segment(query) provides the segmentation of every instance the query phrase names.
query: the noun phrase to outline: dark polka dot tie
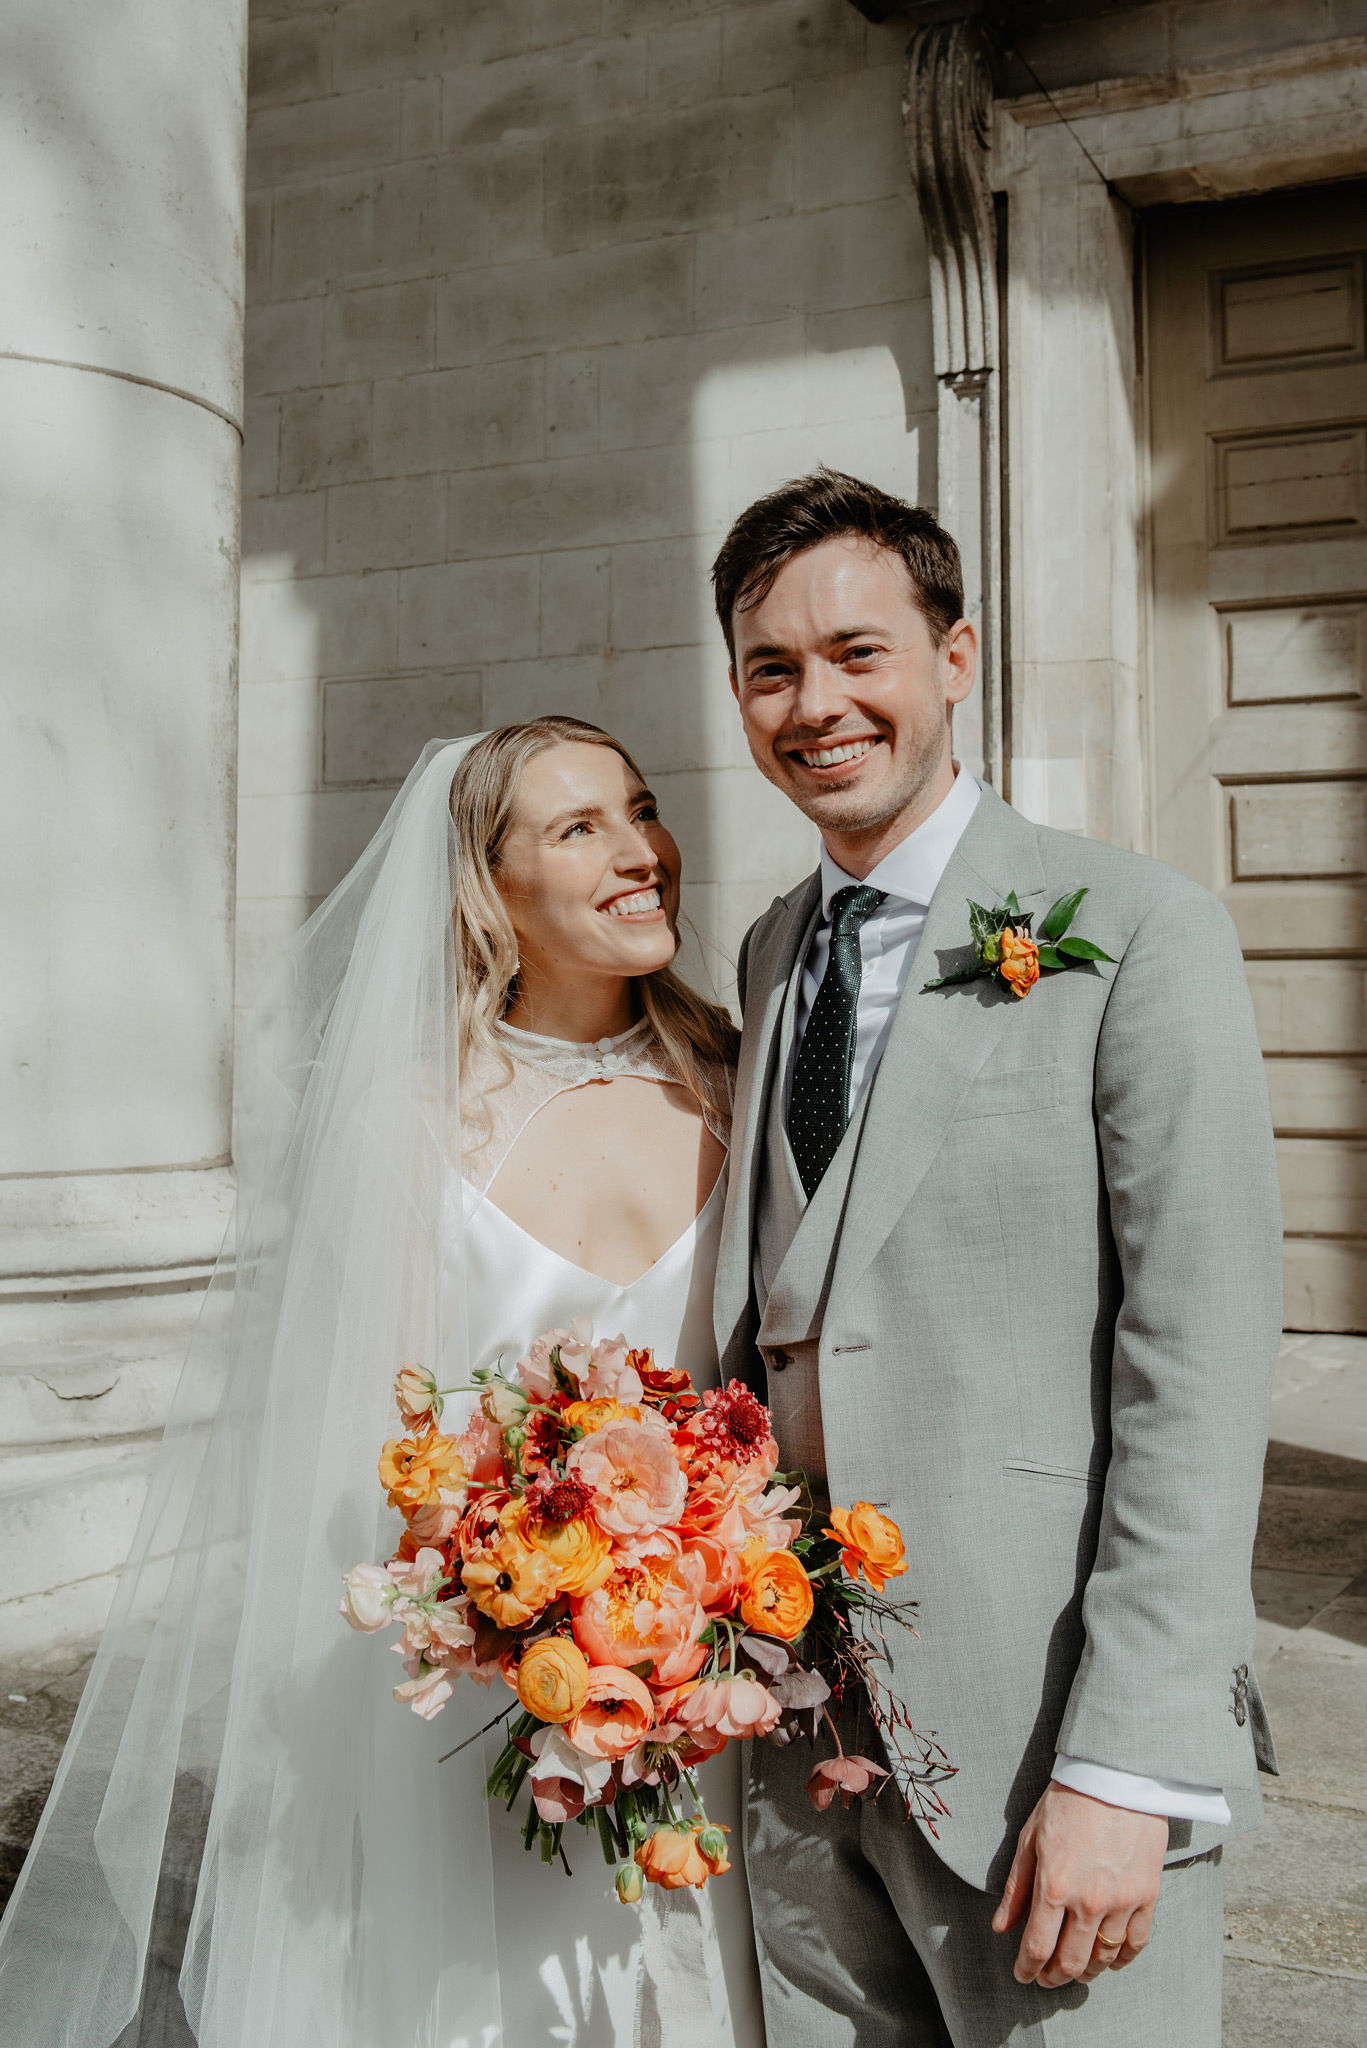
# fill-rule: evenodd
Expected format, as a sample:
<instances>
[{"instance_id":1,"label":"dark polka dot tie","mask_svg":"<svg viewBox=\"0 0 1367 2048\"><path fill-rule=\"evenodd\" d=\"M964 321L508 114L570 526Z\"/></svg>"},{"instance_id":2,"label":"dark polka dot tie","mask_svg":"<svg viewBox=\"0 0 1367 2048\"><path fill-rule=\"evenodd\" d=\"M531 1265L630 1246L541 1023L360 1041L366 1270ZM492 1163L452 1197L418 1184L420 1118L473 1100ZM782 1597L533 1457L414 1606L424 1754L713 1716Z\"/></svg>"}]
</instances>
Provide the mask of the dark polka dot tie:
<instances>
[{"instance_id":1,"label":"dark polka dot tie","mask_svg":"<svg viewBox=\"0 0 1367 2048\"><path fill-rule=\"evenodd\" d=\"M801 1042L796 1063L788 1119L788 1135L804 1190L810 1200L832 1160L846 1129L862 967L859 935L861 927L886 899L883 891L862 885L843 888L832 898L830 956Z\"/></svg>"}]
</instances>

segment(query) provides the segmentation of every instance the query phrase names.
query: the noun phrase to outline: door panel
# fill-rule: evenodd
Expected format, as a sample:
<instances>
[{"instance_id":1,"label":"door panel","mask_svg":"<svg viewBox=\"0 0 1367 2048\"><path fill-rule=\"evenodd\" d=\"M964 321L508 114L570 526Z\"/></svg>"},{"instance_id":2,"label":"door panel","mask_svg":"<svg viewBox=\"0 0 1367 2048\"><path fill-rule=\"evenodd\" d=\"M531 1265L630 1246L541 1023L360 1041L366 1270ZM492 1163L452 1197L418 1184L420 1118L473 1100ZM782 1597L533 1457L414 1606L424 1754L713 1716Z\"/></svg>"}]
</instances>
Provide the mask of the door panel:
<instances>
[{"instance_id":1,"label":"door panel","mask_svg":"<svg viewBox=\"0 0 1367 2048\"><path fill-rule=\"evenodd\" d=\"M1367 187L1343 186L1247 203L1172 209L1147 219L1145 276L1152 446L1153 660L1152 739L1156 852L1217 892L1231 912L1242 942L1269 1077L1285 1212L1287 1324L1296 1329L1360 1329L1367 1326L1367 303Z\"/></svg>"}]
</instances>

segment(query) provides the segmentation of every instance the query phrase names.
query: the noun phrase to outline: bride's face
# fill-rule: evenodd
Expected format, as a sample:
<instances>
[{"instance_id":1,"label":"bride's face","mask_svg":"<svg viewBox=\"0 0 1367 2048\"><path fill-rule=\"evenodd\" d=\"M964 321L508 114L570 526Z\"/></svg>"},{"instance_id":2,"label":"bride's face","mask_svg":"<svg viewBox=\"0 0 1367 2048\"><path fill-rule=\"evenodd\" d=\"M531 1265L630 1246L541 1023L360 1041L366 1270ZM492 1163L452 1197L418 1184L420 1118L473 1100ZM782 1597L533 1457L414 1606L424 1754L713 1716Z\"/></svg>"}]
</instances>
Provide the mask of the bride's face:
<instances>
[{"instance_id":1,"label":"bride's face","mask_svg":"<svg viewBox=\"0 0 1367 2048\"><path fill-rule=\"evenodd\" d=\"M668 965L676 953L681 859L676 843L660 819L655 799L615 750L599 745L568 741L536 753L524 766L494 876L517 939L521 972L562 980L568 972L615 978L642 976Z\"/></svg>"}]
</instances>

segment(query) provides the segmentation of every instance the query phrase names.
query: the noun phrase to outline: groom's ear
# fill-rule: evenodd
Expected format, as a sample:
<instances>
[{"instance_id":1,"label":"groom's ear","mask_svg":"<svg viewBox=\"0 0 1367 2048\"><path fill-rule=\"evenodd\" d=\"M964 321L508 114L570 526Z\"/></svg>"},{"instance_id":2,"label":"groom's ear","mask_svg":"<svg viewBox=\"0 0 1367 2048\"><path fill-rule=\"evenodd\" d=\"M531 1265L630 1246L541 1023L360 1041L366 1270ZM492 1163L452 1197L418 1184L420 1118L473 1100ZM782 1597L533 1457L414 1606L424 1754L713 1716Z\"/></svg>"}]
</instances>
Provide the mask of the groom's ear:
<instances>
[{"instance_id":1,"label":"groom's ear","mask_svg":"<svg viewBox=\"0 0 1367 2048\"><path fill-rule=\"evenodd\" d=\"M947 632L939 648L946 700L949 705L961 703L970 693L976 679L978 658L978 635L972 622L961 617Z\"/></svg>"}]
</instances>

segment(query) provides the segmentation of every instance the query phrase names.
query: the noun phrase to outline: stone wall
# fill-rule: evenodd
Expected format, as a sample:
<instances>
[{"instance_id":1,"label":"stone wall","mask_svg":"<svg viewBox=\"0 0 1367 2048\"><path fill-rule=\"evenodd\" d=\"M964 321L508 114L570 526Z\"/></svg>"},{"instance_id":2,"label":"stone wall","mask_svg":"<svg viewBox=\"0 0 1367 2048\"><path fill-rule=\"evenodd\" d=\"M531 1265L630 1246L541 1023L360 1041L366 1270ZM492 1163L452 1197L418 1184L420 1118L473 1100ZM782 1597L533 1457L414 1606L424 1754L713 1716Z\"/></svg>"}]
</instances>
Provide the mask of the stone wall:
<instances>
[{"instance_id":1,"label":"stone wall","mask_svg":"<svg viewBox=\"0 0 1367 2048\"><path fill-rule=\"evenodd\" d=\"M251 1000L265 953L339 877L371 832L423 740L557 708L605 723L637 752L686 851L686 905L708 942L718 987L746 923L810 864L815 841L748 764L730 698L723 647L708 608L705 572L725 524L755 493L819 461L853 468L906 495L934 499L933 408L927 266L905 162L900 111L904 27L873 28L844 0L369 0L304 12L289 0L259 0L253 15L249 149L248 405L240 784L239 1003Z\"/></svg>"}]
</instances>

